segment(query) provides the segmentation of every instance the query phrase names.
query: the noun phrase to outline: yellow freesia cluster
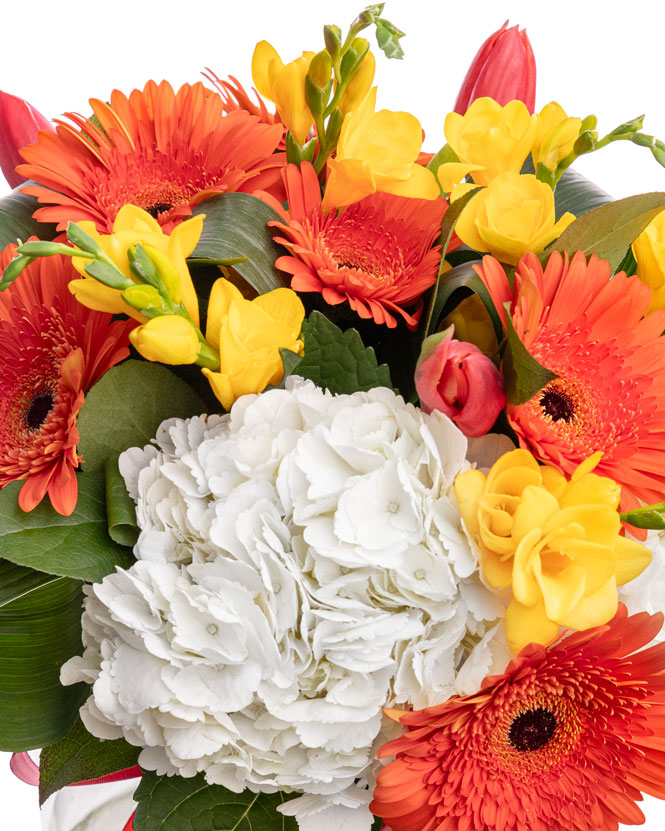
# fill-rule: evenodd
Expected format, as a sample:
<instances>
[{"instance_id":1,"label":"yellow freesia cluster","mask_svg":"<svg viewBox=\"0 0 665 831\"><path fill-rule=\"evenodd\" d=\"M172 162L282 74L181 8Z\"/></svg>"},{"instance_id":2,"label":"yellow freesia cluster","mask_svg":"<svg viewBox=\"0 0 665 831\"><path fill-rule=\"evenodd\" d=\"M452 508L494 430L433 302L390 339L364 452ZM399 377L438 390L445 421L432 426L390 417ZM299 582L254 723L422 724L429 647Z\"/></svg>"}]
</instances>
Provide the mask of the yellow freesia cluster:
<instances>
[{"instance_id":1,"label":"yellow freesia cluster","mask_svg":"<svg viewBox=\"0 0 665 831\"><path fill-rule=\"evenodd\" d=\"M631 247L637 263L637 277L652 290L652 299L646 314L665 307L665 211L661 211L637 238Z\"/></svg>"},{"instance_id":2,"label":"yellow freesia cluster","mask_svg":"<svg viewBox=\"0 0 665 831\"><path fill-rule=\"evenodd\" d=\"M526 251L540 252L563 232L575 217L567 212L556 222L554 203L551 187L534 176L519 173L530 152L537 170L540 163L552 170L571 152L582 125L581 119L569 118L557 102L551 102L537 115L530 115L523 102L515 100L502 107L491 98L479 98L472 103L464 116L452 112L446 117L444 129L447 141L460 161L440 165L437 174L442 190L450 194L453 201L479 184L486 190L475 196L465 208L456 227L457 234L464 243L481 252L489 252L502 261L514 265ZM467 175L474 181L460 184Z\"/></svg>"},{"instance_id":3,"label":"yellow freesia cluster","mask_svg":"<svg viewBox=\"0 0 665 831\"><path fill-rule=\"evenodd\" d=\"M283 376L283 365L279 349L284 348L300 354L304 345L299 336L304 316L304 308L297 294L289 288L279 288L250 300L246 299L234 285L222 277L214 283L209 301L206 339L211 347L219 352L220 365L218 371L203 369L217 398L227 411L239 396L262 391L267 385L279 383Z\"/></svg>"},{"instance_id":4,"label":"yellow freesia cluster","mask_svg":"<svg viewBox=\"0 0 665 831\"><path fill-rule=\"evenodd\" d=\"M540 465L528 451L520 449L502 455L486 476L478 470L463 472L455 480L455 491L466 528L477 542L480 551L482 575L491 587L512 590L512 599L506 613L506 631L511 650L516 653L530 642L548 644L558 635L560 625L582 630L606 623L615 614L617 607L616 587L639 575L652 559L646 546L620 535L621 525L617 509L621 489L614 481L591 472L601 455L597 453L581 465L569 480L553 467Z\"/></svg>"},{"instance_id":5,"label":"yellow freesia cluster","mask_svg":"<svg viewBox=\"0 0 665 831\"><path fill-rule=\"evenodd\" d=\"M439 196L439 188L432 172L416 163L422 144L422 128L417 119L409 113L384 110L375 113L377 88L373 88L358 106L347 114L342 126L335 157L328 160L329 174L323 198L324 212L349 205L375 192L383 192L416 198L434 199Z\"/></svg>"}]
</instances>

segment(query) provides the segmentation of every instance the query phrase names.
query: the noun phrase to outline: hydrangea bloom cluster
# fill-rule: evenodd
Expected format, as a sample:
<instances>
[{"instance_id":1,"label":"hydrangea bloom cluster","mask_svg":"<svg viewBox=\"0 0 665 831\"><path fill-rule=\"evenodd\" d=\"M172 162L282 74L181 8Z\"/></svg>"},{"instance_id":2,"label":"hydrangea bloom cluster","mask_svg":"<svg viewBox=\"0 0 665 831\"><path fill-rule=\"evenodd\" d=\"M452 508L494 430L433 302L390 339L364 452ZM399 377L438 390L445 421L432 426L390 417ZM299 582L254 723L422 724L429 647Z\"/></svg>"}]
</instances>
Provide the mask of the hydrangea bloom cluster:
<instances>
[{"instance_id":1,"label":"hydrangea bloom cluster","mask_svg":"<svg viewBox=\"0 0 665 831\"><path fill-rule=\"evenodd\" d=\"M87 728L102 739L120 737L144 748L139 762L146 768L189 776L205 770L207 780L235 790L296 789L315 794L336 794L351 785L372 762L385 704L395 703L423 707L454 694L474 691L493 664L493 621L503 613L503 605L479 582L476 559L462 530L451 486L457 473L465 467L466 439L447 417L437 412L427 415L384 387L337 397L301 379L290 378L285 389L240 398L229 415L166 421L159 430L157 445L125 452L120 466L136 505L141 532L135 551L139 562L89 587L83 623L86 653L64 665L63 680L92 682L92 694L81 713Z\"/></svg>"}]
</instances>

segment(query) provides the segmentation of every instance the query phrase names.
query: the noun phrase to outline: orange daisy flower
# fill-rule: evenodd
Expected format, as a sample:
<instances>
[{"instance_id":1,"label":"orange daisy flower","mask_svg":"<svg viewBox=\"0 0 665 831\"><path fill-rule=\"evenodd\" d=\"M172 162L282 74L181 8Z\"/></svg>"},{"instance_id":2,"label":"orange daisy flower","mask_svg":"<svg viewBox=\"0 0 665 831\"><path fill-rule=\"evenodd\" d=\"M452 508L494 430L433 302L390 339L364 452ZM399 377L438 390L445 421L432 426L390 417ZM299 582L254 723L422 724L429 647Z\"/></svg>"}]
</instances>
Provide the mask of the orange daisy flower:
<instances>
[{"instance_id":1,"label":"orange daisy flower","mask_svg":"<svg viewBox=\"0 0 665 831\"><path fill-rule=\"evenodd\" d=\"M347 302L359 316L393 328L397 325L396 314L402 317L412 330L416 327L422 306L421 295L435 282L440 258L440 246L433 247L447 204L443 199L421 200L381 193L371 195L339 212L322 213L320 186L315 171L309 163L303 163L300 168L289 164L284 172L290 215L281 223L271 223L286 235L274 238L289 250L290 256L279 257L275 266L292 275L291 287L298 292L319 292L327 304L334 305ZM410 313L403 308L414 305L416 309Z\"/></svg>"},{"instance_id":2,"label":"orange daisy flower","mask_svg":"<svg viewBox=\"0 0 665 831\"><path fill-rule=\"evenodd\" d=\"M79 276L66 256L36 260L0 297L0 489L15 480L26 480L19 494L19 507L29 512L48 494L55 511L70 516L77 502L77 482L74 470L80 461L76 448L79 438L76 421L86 391L113 365L128 356L129 331L136 325L135 320L113 322L110 314L91 311L78 303L68 289L68 282ZM0 270L4 269L15 253L16 245L10 245L0 255Z\"/></svg>"},{"instance_id":3,"label":"orange daisy flower","mask_svg":"<svg viewBox=\"0 0 665 831\"><path fill-rule=\"evenodd\" d=\"M34 216L41 221L58 223L58 230L65 229L68 221L92 220L101 233L110 233L116 214L124 204L135 204L150 213L167 231L191 213L192 206L218 193L267 189L278 180L284 156L274 153L284 132L280 124L268 125L241 109L225 115L223 98L200 83L182 86L176 93L168 83L148 82L143 90L135 90L127 97L117 90L111 92L110 105L98 99L90 99L94 117L87 119L75 114L67 114L73 125L59 120L55 133L40 132L38 143L20 150L27 163L18 167L22 175L38 183L23 189L50 206L38 209Z\"/></svg>"},{"instance_id":4,"label":"orange daisy flower","mask_svg":"<svg viewBox=\"0 0 665 831\"><path fill-rule=\"evenodd\" d=\"M526 254L517 266L513 294L502 266L490 256L476 270L487 285L499 313L504 316L503 303L512 300L511 315L518 335L534 358L559 376L522 406L506 405L507 416L521 443L542 461L552 464L569 475L594 452L603 452L595 472L615 480L622 486L621 510L628 511L643 502L654 503L665 499L665 337L665 310L644 317L652 292L635 277L620 273L611 278L609 263L592 256L588 263L583 253L578 251L570 262L556 251L550 257L545 272L534 254Z\"/></svg>"},{"instance_id":5,"label":"orange daisy flower","mask_svg":"<svg viewBox=\"0 0 665 831\"><path fill-rule=\"evenodd\" d=\"M665 799L665 643L638 652L659 633L664 615L642 613L629 617L623 605L609 624L565 637L548 648L533 643L524 648L501 675L486 678L478 694L452 698L441 704L415 712L385 711L408 728L407 734L382 746L379 757L398 756L380 771L370 809L395 831L616 831L618 823L641 824L645 818L635 802L642 799L640 791Z\"/></svg>"}]
</instances>

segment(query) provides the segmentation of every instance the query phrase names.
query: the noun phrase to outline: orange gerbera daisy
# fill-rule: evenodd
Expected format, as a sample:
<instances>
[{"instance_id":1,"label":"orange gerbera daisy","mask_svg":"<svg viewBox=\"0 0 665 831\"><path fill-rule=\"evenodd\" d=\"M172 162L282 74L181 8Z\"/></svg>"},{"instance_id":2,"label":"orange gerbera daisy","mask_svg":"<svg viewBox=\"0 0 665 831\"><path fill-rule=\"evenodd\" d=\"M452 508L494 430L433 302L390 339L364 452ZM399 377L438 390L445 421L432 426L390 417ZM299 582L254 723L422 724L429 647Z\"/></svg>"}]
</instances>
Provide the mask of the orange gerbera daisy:
<instances>
[{"instance_id":1,"label":"orange gerbera daisy","mask_svg":"<svg viewBox=\"0 0 665 831\"><path fill-rule=\"evenodd\" d=\"M643 317L650 303L651 290L634 277L620 273L611 278L609 263L592 256L588 263L583 252L577 252L571 262L556 251L550 257L545 272L534 254L526 254L517 266L513 294L502 266L492 257L484 257L482 267L475 268L487 285L499 313L504 315L503 302L512 301L511 313L515 329L532 356L559 376L522 406L507 405L507 416L523 447L529 448L536 457L571 475L580 463L599 450L603 455L595 472L613 479L622 486L621 509L627 512L643 502L652 503L665 499L665 337L665 310Z\"/></svg>"},{"instance_id":2,"label":"orange gerbera daisy","mask_svg":"<svg viewBox=\"0 0 665 831\"><path fill-rule=\"evenodd\" d=\"M452 698L439 705L413 712L390 710L387 714L407 727L409 732L379 749L380 758L396 754L397 758L380 771L370 810L398 831L616 831L618 823L641 824L645 817L634 801L642 799L640 791L665 799L665 643L637 652L659 633L664 615L642 613L629 617L622 605L614 619L605 625L565 637L548 648L530 643L510 664L502 675L486 677L478 694Z\"/></svg>"},{"instance_id":3,"label":"orange gerbera daisy","mask_svg":"<svg viewBox=\"0 0 665 831\"><path fill-rule=\"evenodd\" d=\"M68 289L68 282L79 276L66 256L38 260L26 268L16 282L0 295L0 489L15 480L26 480L19 494L19 507L29 512L48 494L55 510L64 515L72 514L77 500L77 481L74 471L80 461L76 448L79 437L76 425L77 415L84 401L84 394L111 366L128 356L129 331L136 325L135 321L113 321L110 314L91 311L78 303ZM4 269L14 254L17 246L10 245L0 255L0 269Z\"/></svg>"},{"instance_id":4,"label":"orange gerbera daisy","mask_svg":"<svg viewBox=\"0 0 665 831\"><path fill-rule=\"evenodd\" d=\"M38 209L34 217L45 222L57 222L60 231L71 221L92 220L101 233L110 233L117 211L125 204L135 204L154 216L167 231L191 213L192 206L218 193L270 188L278 179L284 156L274 153L282 136L283 126L260 123L259 119L240 109L225 116L223 98L200 83L182 86L176 93L168 83L148 82L143 90L135 90L127 97L117 90L111 92L110 105L98 99L90 99L94 117L87 119L75 114L67 114L74 126L59 120L55 133L40 132L38 143L22 149L21 154L28 163L20 166L21 174L38 182L23 189L50 206Z\"/></svg>"},{"instance_id":5,"label":"orange gerbera daisy","mask_svg":"<svg viewBox=\"0 0 665 831\"><path fill-rule=\"evenodd\" d=\"M284 172L290 214L283 223L272 223L286 235L275 239L289 250L290 256L279 257L275 266L293 275L290 287L299 292L319 292L327 303L333 305L347 302L359 316L393 328L398 324L393 314L400 315L411 329L416 327L422 305L421 296L435 281L440 257L440 246L432 247L447 205L444 200L413 199L384 193L373 194L339 212L323 213L320 188L316 174L310 163L303 163L300 168L289 164ZM416 309L410 313L403 308L415 305Z\"/></svg>"}]
</instances>

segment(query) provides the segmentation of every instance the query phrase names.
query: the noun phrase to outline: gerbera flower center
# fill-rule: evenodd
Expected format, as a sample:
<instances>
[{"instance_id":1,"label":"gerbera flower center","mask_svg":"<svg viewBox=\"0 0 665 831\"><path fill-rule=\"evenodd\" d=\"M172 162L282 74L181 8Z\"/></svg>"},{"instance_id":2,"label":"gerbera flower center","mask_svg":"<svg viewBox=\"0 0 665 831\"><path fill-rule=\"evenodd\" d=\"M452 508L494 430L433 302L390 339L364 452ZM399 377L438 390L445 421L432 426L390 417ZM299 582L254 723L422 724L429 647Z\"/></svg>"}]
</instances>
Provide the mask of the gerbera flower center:
<instances>
[{"instance_id":1,"label":"gerbera flower center","mask_svg":"<svg viewBox=\"0 0 665 831\"><path fill-rule=\"evenodd\" d=\"M38 392L31 400L24 416L25 425L29 430L34 431L38 430L43 424L48 416L54 405L54 392L49 389L45 389Z\"/></svg>"},{"instance_id":2,"label":"gerbera flower center","mask_svg":"<svg viewBox=\"0 0 665 831\"><path fill-rule=\"evenodd\" d=\"M561 420L568 422L573 418L575 412L573 400L562 390L548 385L543 393L539 401L540 405L546 414L555 422Z\"/></svg>"},{"instance_id":3,"label":"gerbera flower center","mask_svg":"<svg viewBox=\"0 0 665 831\"><path fill-rule=\"evenodd\" d=\"M143 209L148 213L155 219L157 219L158 215L162 213L170 210L174 206L170 203L164 202L160 202L148 206Z\"/></svg>"},{"instance_id":4,"label":"gerbera flower center","mask_svg":"<svg viewBox=\"0 0 665 831\"><path fill-rule=\"evenodd\" d=\"M515 749L522 752L528 752L537 750L547 745L554 733L558 724L555 715L548 709L541 707L521 712L511 723L508 734L508 740Z\"/></svg>"}]
</instances>

